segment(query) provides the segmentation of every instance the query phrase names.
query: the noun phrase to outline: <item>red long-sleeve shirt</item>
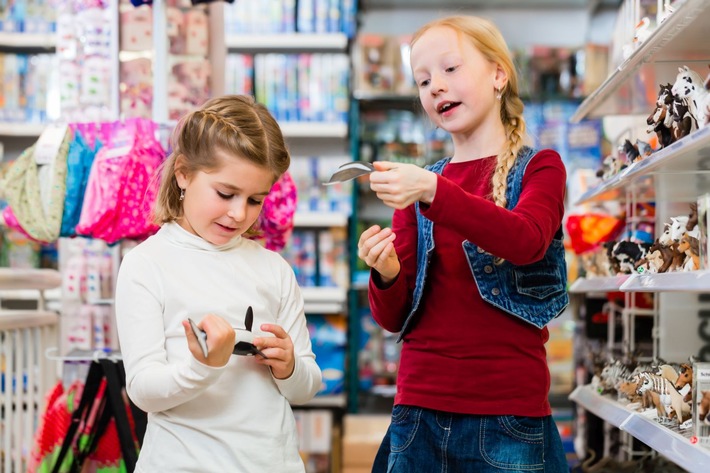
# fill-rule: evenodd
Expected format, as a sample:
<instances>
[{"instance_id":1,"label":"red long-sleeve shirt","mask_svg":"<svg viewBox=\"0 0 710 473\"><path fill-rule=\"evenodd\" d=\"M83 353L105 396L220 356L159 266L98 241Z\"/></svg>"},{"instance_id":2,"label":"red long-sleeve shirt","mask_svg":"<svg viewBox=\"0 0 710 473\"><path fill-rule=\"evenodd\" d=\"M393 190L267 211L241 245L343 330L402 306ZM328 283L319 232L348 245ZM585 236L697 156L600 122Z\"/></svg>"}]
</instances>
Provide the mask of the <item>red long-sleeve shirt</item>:
<instances>
[{"instance_id":1,"label":"red long-sleeve shirt","mask_svg":"<svg viewBox=\"0 0 710 473\"><path fill-rule=\"evenodd\" d=\"M495 157L448 164L438 179L435 197L430 206L422 205L423 214L434 222L435 247L417 319L403 341L397 384L395 403L468 414L541 416L551 414L548 397L550 379L544 345L550 337L547 328L540 329L498 309L482 300L462 248L462 241L468 240L497 256L519 265L531 263L541 258L560 225L563 216L566 172L559 155L551 150L541 150L528 164L518 205L511 212L496 206L491 199L491 174L495 165ZM392 332L399 332L410 309L416 274L417 223L414 208L394 212L392 227L396 234L395 245L402 269L394 284L385 289L380 288L379 279L374 272L370 284L369 299L373 317L384 328Z\"/></svg>"}]
</instances>

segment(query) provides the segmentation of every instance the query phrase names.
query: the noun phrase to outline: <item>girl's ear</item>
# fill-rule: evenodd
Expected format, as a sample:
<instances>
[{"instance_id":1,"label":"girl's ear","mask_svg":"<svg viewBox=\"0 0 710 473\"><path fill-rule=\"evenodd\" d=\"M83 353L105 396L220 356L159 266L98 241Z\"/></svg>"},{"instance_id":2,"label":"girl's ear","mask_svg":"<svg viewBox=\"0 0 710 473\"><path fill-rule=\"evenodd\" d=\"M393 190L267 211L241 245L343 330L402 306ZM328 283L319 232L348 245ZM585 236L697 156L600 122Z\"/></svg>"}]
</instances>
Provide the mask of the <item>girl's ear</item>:
<instances>
[{"instance_id":1,"label":"girl's ear","mask_svg":"<svg viewBox=\"0 0 710 473\"><path fill-rule=\"evenodd\" d=\"M184 160L184 156L178 155L176 158L175 163L174 170L175 168L174 174L179 187L185 189L190 181L189 177L185 171Z\"/></svg>"},{"instance_id":2,"label":"girl's ear","mask_svg":"<svg viewBox=\"0 0 710 473\"><path fill-rule=\"evenodd\" d=\"M499 90L504 90L507 84L508 80L507 74L503 68L499 65L496 65L495 77L494 82L494 87Z\"/></svg>"}]
</instances>

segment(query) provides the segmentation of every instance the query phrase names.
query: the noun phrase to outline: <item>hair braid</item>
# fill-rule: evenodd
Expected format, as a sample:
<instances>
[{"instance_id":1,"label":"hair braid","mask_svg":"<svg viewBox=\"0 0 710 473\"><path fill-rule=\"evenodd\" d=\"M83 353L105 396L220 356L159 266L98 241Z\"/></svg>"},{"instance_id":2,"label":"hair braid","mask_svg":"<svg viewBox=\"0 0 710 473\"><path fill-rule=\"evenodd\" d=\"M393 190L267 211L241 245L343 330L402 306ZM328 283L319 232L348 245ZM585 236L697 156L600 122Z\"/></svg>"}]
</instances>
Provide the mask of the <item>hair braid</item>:
<instances>
[{"instance_id":1,"label":"hair braid","mask_svg":"<svg viewBox=\"0 0 710 473\"><path fill-rule=\"evenodd\" d=\"M504 125L507 142L505 149L498 155L495 169L492 178L492 189L493 199L497 206L506 208L507 202L506 194L507 188L507 177L515 162L518 153L525 143L525 133L526 127L525 122L522 116L523 108L523 104L517 94L508 94L504 91L501 98L501 119Z\"/></svg>"}]
</instances>

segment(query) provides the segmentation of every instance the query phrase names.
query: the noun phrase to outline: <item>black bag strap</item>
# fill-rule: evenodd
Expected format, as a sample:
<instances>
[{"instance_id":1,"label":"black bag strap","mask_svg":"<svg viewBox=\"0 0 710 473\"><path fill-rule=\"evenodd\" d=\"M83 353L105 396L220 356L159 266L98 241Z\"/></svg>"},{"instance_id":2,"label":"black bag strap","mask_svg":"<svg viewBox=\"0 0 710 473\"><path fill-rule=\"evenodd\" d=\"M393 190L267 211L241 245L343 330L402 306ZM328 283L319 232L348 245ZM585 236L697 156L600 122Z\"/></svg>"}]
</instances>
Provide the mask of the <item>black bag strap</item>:
<instances>
[{"instance_id":1,"label":"black bag strap","mask_svg":"<svg viewBox=\"0 0 710 473\"><path fill-rule=\"evenodd\" d=\"M126 410L126 406L123 400L122 385L118 373L116 362L108 359L100 359L107 382L107 407L112 411L115 421L124 461L128 473L133 472L137 461L137 450L133 438Z\"/></svg>"},{"instance_id":2,"label":"black bag strap","mask_svg":"<svg viewBox=\"0 0 710 473\"><path fill-rule=\"evenodd\" d=\"M106 407L106 392L104 391L99 408L97 412L97 417L92 426L91 430L88 434L88 439L84 447L79 446L73 460L71 468L71 473L79 473L84 462L95 451L98 446L99 441L105 432L110 422L112 415L111 410Z\"/></svg>"},{"instance_id":3,"label":"black bag strap","mask_svg":"<svg viewBox=\"0 0 710 473\"><path fill-rule=\"evenodd\" d=\"M52 473L60 473L60 469L71 445L76 443L76 436L80 426L84 424L88 418L94 404L103 375L103 369L99 363L93 361L90 366L84 386L79 404L76 410L73 411L71 421L63 440L62 446L53 466Z\"/></svg>"},{"instance_id":4,"label":"black bag strap","mask_svg":"<svg viewBox=\"0 0 710 473\"><path fill-rule=\"evenodd\" d=\"M136 438L138 442L138 446L142 447L145 434L147 427L147 413L142 410L128 397L128 400L134 423L134 429ZM118 371L119 378L122 386L124 389L126 385L126 377L125 368L122 361L117 363L116 367Z\"/></svg>"}]
</instances>

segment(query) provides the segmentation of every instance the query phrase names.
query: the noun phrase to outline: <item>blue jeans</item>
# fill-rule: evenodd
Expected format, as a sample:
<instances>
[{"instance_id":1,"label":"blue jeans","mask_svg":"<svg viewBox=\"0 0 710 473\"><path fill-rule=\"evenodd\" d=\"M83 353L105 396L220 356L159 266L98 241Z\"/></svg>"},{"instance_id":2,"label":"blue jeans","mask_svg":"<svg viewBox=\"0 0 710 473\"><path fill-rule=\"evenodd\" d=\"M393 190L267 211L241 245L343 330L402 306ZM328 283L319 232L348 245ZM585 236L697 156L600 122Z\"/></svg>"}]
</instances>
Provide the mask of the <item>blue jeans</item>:
<instances>
[{"instance_id":1,"label":"blue jeans","mask_svg":"<svg viewBox=\"0 0 710 473\"><path fill-rule=\"evenodd\" d=\"M569 473L569 468L560 437L552 417L524 417L508 415L494 416L467 415L450 413L409 406L397 405L393 408L391 423L379 449L373 465L372 473L475 473L513 473L522 472Z\"/></svg>"}]
</instances>

